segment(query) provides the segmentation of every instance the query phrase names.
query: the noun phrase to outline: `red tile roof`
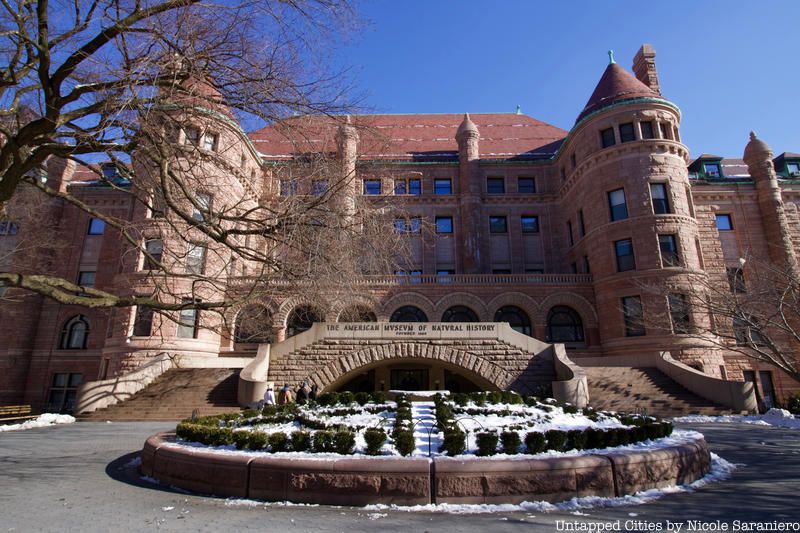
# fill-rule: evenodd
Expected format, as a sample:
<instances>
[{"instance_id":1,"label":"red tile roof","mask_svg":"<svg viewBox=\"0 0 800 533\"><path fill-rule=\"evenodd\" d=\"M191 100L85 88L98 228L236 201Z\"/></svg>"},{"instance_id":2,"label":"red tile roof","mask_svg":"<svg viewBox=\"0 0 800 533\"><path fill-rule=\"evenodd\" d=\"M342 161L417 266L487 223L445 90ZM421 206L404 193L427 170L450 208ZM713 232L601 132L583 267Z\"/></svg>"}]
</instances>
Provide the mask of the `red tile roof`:
<instances>
[{"instance_id":1,"label":"red tile roof","mask_svg":"<svg viewBox=\"0 0 800 533\"><path fill-rule=\"evenodd\" d=\"M351 118L359 133L359 154L362 159L417 160L453 159L458 157L458 147L455 136L464 114L409 114L405 115L358 115ZM567 134L564 130L525 115L510 113L469 115L480 131L479 149L481 159L531 159L550 158L556 151ZM302 116L249 133L253 143L265 159L286 159L302 153L335 152L336 148L335 136L338 125L344 122L343 117Z\"/></svg>"},{"instance_id":2,"label":"red tile roof","mask_svg":"<svg viewBox=\"0 0 800 533\"><path fill-rule=\"evenodd\" d=\"M607 67L583 110L575 121L578 122L589 114L602 108L620 101L635 98L648 97L663 98L616 63L611 63Z\"/></svg>"}]
</instances>

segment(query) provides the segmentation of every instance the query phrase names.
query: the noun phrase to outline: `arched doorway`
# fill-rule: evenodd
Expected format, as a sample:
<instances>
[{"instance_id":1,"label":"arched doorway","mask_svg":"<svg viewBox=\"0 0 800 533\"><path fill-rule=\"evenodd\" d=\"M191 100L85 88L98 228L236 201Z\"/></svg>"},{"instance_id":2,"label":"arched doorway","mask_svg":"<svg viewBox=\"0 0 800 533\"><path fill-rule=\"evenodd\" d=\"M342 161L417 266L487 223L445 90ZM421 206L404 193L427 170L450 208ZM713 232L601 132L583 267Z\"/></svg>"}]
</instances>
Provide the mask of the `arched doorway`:
<instances>
[{"instance_id":1,"label":"arched doorway","mask_svg":"<svg viewBox=\"0 0 800 533\"><path fill-rule=\"evenodd\" d=\"M579 314L571 308L566 306L555 306L549 311L547 319L547 342L584 342L584 334L582 320Z\"/></svg>"},{"instance_id":2,"label":"arched doorway","mask_svg":"<svg viewBox=\"0 0 800 533\"><path fill-rule=\"evenodd\" d=\"M480 321L476 313L471 309L465 306L458 305L449 308L443 313L441 321L444 322L478 322Z\"/></svg>"},{"instance_id":3,"label":"arched doorway","mask_svg":"<svg viewBox=\"0 0 800 533\"><path fill-rule=\"evenodd\" d=\"M310 329L314 322L322 322L322 314L310 305L301 305L292 310L287 319L286 328L286 338L291 337Z\"/></svg>"},{"instance_id":4,"label":"arched doorway","mask_svg":"<svg viewBox=\"0 0 800 533\"><path fill-rule=\"evenodd\" d=\"M415 306L407 305L409 306L402 306L393 312L390 318L390 322L428 322L428 317L422 310Z\"/></svg>"},{"instance_id":5,"label":"arched doorway","mask_svg":"<svg viewBox=\"0 0 800 533\"><path fill-rule=\"evenodd\" d=\"M511 328L520 333L531 336L531 322L529 317L521 308L514 306L504 306L497 310L494 317L494 322L505 322L509 324Z\"/></svg>"},{"instance_id":6,"label":"arched doorway","mask_svg":"<svg viewBox=\"0 0 800 533\"><path fill-rule=\"evenodd\" d=\"M338 317L337 321L346 323L349 322L377 322L377 317L375 313L364 305L355 305L353 306L349 306L342 310Z\"/></svg>"},{"instance_id":7,"label":"arched doorway","mask_svg":"<svg viewBox=\"0 0 800 533\"><path fill-rule=\"evenodd\" d=\"M266 307L259 305L253 305L243 308L238 314L234 331L234 343L268 343L272 342L272 328L273 322L271 313Z\"/></svg>"}]
</instances>

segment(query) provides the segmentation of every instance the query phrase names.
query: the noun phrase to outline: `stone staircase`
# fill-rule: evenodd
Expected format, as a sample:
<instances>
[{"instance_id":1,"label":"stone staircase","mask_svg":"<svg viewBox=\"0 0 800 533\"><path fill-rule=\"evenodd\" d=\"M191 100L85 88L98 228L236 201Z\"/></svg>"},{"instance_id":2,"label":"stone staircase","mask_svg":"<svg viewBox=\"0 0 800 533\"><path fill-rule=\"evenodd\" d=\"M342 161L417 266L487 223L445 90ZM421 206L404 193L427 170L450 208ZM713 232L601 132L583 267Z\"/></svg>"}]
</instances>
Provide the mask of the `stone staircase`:
<instances>
[{"instance_id":1,"label":"stone staircase","mask_svg":"<svg viewBox=\"0 0 800 533\"><path fill-rule=\"evenodd\" d=\"M211 415L238 411L237 393L239 369L201 368L192 369L171 369L157 378L149 385L126 401L77 417L82 420L98 421L153 420L172 421L190 417L194 409L198 410L199 415Z\"/></svg>"},{"instance_id":2,"label":"stone staircase","mask_svg":"<svg viewBox=\"0 0 800 533\"><path fill-rule=\"evenodd\" d=\"M640 412L644 411L648 414L661 417L673 417L691 414L716 415L730 412L690 392L655 368L647 367L638 368L622 367L583 367L587 375L590 399L589 403L594 408L611 411Z\"/></svg>"}]
</instances>

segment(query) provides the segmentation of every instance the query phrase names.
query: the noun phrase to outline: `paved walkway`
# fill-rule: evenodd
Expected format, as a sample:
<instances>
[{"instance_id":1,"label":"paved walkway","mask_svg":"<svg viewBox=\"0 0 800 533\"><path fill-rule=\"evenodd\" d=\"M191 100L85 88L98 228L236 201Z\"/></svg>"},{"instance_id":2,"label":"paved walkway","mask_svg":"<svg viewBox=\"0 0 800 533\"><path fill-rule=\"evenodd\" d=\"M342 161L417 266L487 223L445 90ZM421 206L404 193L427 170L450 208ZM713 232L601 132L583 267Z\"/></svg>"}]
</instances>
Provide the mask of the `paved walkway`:
<instances>
[{"instance_id":1,"label":"paved walkway","mask_svg":"<svg viewBox=\"0 0 800 533\"><path fill-rule=\"evenodd\" d=\"M627 520L662 524L690 520L756 520L800 520L797 501L800 484L800 431L749 426L717 425L695 426L706 434L712 450L734 463L744 463L728 481L711 485L695 493L669 495L651 504L607 509L589 509L578 514L513 512L463 516L422 512L366 511L356 508L271 505L243 505L220 499L186 494L141 481L134 466L125 466L133 460L147 435L175 426L163 423L114 423L85 422L71 425L0 434L0 531L120 531L280 531L294 533L308 531L437 531L556 531L556 520L590 522L619 520L624 532Z\"/></svg>"},{"instance_id":2,"label":"paved walkway","mask_svg":"<svg viewBox=\"0 0 800 533\"><path fill-rule=\"evenodd\" d=\"M416 445L415 456L429 457L432 452L437 452L441 440L438 436L438 433L434 435L436 422L434 402L412 402L412 418L414 425L414 434Z\"/></svg>"}]
</instances>

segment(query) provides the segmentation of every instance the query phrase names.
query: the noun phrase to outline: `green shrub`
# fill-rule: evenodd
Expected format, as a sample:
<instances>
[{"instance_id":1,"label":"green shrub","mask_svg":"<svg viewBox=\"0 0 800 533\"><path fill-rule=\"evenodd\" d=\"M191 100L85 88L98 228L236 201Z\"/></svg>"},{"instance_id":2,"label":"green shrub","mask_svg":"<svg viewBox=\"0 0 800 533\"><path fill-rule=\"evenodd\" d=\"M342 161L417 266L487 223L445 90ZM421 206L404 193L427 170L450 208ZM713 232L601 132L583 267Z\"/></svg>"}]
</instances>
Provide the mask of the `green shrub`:
<instances>
[{"instance_id":1,"label":"green shrub","mask_svg":"<svg viewBox=\"0 0 800 533\"><path fill-rule=\"evenodd\" d=\"M464 453L466 449L466 434L461 430L454 426L452 426L444 431L444 436L442 444L439 451L443 451L447 453L447 455L452 456L460 455Z\"/></svg>"},{"instance_id":2,"label":"green shrub","mask_svg":"<svg viewBox=\"0 0 800 533\"><path fill-rule=\"evenodd\" d=\"M366 392L359 392L354 395L354 398L357 403L362 406L370 402L371 398L371 394Z\"/></svg>"},{"instance_id":3,"label":"green shrub","mask_svg":"<svg viewBox=\"0 0 800 533\"><path fill-rule=\"evenodd\" d=\"M335 405L339 403L339 394L336 392L325 392L317 397L317 403L321 406L330 406Z\"/></svg>"},{"instance_id":4,"label":"green shrub","mask_svg":"<svg viewBox=\"0 0 800 533\"><path fill-rule=\"evenodd\" d=\"M544 433L535 431L526 433L525 439L526 453L535 455L544 452L546 448L546 438Z\"/></svg>"},{"instance_id":5,"label":"green shrub","mask_svg":"<svg viewBox=\"0 0 800 533\"><path fill-rule=\"evenodd\" d=\"M355 400L355 394L349 391L339 392L339 403L344 405L348 405L352 404Z\"/></svg>"},{"instance_id":6,"label":"green shrub","mask_svg":"<svg viewBox=\"0 0 800 533\"><path fill-rule=\"evenodd\" d=\"M415 449L416 445L413 431L409 429L405 429L395 432L394 440L395 442L395 447L400 454L404 456L410 455Z\"/></svg>"},{"instance_id":7,"label":"green shrub","mask_svg":"<svg viewBox=\"0 0 800 533\"><path fill-rule=\"evenodd\" d=\"M276 432L269 435L268 441L270 446L270 452L282 452L287 450L289 442L287 435L283 432Z\"/></svg>"},{"instance_id":8,"label":"green shrub","mask_svg":"<svg viewBox=\"0 0 800 533\"><path fill-rule=\"evenodd\" d=\"M796 394L790 397L789 397L786 403L786 409L790 411L794 415L800 414L800 395Z\"/></svg>"},{"instance_id":9,"label":"green shrub","mask_svg":"<svg viewBox=\"0 0 800 533\"><path fill-rule=\"evenodd\" d=\"M514 405L523 403L522 397L515 392L511 391L502 391L502 402L508 404Z\"/></svg>"},{"instance_id":10,"label":"green shrub","mask_svg":"<svg viewBox=\"0 0 800 533\"><path fill-rule=\"evenodd\" d=\"M648 433L647 426L636 426L631 429L631 442L635 443L644 441L648 439Z\"/></svg>"},{"instance_id":11,"label":"green shrub","mask_svg":"<svg viewBox=\"0 0 800 533\"><path fill-rule=\"evenodd\" d=\"M515 431L505 431L501 433L500 438L502 450L504 454L518 454L521 443L520 435Z\"/></svg>"},{"instance_id":12,"label":"green shrub","mask_svg":"<svg viewBox=\"0 0 800 533\"><path fill-rule=\"evenodd\" d=\"M233 440L234 444L238 450L241 450L247 448L249 443L249 431L234 431L233 434Z\"/></svg>"},{"instance_id":13,"label":"green shrub","mask_svg":"<svg viewBox=\"0 0 800 533\"><path fill-rule=\"evenodd\" d=\"M267 447L268 441L268 436L266 433L259 431L250 431L247 446L251 450L262 450Z\"/></svg>"},{"instance_id":14,"label":"green shrub","mask_svg":"<svg viewBox=\"0 0 800 533\"><path fill-rule=\"evenodd\" d=\"M599 429L595 428L589 428L584 431L586 438L586 449L599 449L605 447L605 432Z\"/></svg>"},{"instance_id":15,"label":"green shrub","mask_svg":"<svg viewBox=\"0 0 800 533\"><path fill-rule=\"evenodd\" d=\"M487 394L487 401L492 404L498 404L503 402L503 396L501 392L499 391L492 391Z\"/></svg>"},{"instance_id":16,"label":"green shrub","mask_svg":"<svg viewBox=\"0 0 800 533\"><path fill-rule=\"evenodd\" d=\"M564 451L567 439L567 432L560 430L550 430L546 432L547 445L547 449L555 451Z\"/></svg>"},{"instance_id":17,"label":"green shrub","mask_svg":"<svg viewBox=\"0 0 800 533\"><path fill-rule=\"evenodd\" d=\"M455 393L451 395L451 397L454 403L461 407L465 407L469 401L469 396L464 393Z\"/></svg>"},{"instance_id":18,"label":"green shrub","mask_svg":"<svg viewBox=\"0 0 800 533\"><path fill-rule=\"evenodd\" d=\"M486 394L482 392L477 392L469 394L470 398L475 405L481 407L486 404Z\"/></svg>"},{"instance_id":19,"label":"green shrub","mask_svg":"<svg viewBox=\"0 0 800 533\"><path fill-rule=\"evenodd\" d=\"M258 410L254 409L245 409L241 414L242 418L248 419L257 417L260 414Z\"/></svg>"},{"instance_id":20,"label":"green shrub","mask_svg":"<svg viewBox=\"0 0 800 533\"><path fill-rule=\"evenodd\" d=\"M314 433L313 442L313 451L317 453L329 453L334 451L333 443L334 433L329 430L320 430Z\"/></svg>"},{"instance_id":21,"label":"green shrub","mask_svg":"<svg viewBox=\"0 0 800 533\"><path fill-rule=\"evenodd\" d=\"M355 433L349 429L340 429L334 433L333 440L333 445L335 452L344 455L349 455L353 453L355 445Z\"/></svg>"},{"instance_id":22,"label":"green shrub","mask_svg":"<svg viewBox=\"0 0 800 533\"><path fill-rule=\"evenodd\" d=\"M311 446L311 436L309 432L303 431L298 430L291 433L291 451L302 452L307 451Z\"/></svg>"},{"instance_id":23,"label":"green shrub","mask_svg":"<svg viewBox=\"0 0 800 533\"><path fill-rule=\"evenodd\" d=\"M567 414L575 414L578 412L578 408L575 406L571 404L564 404L562 407L564 413Z\"/></svg>"},{"instance_id":24,"label":"green shrub","mask_svg":"<svg viewBox=\"0 0 800 533\"><path fill-rule=\"evenodd\" d=\"M364 437L367 446L366 451L367 455L379 455L382 447L387 439L387 436L384 430L380 428L367 428L364 433Z\"/></svg>"},{"instance_id":25,"label":"green shrub","mask_svg":"<svg viewBox=\"0 0 800 533\"><path fill-rule=\"evenodd\" d=\"M376 391L371 394L371 401L376 404L385 404L386 402L386 396L384 392L382 391Z\"/></svg>"},{"instance_id":26,"label":"green shrub","mask_svg":"<svg viewBox=\"0 0 800 533\"><path fill-rule=\"evenodd\" d=\"M567 432L568 442L567 449L571 449L582 450L586 448L588 438L586 430L572 430Z\"/></svg>"},{"instance_id":27,"label":"green shrub","mask_svg":"<svg viewBox=\"0 0 800 533\"><path fill-rule=\"evenodd\" d=\"M539 405L540 401L538 397L534 396L526 396L524 399L524 403L529 407L535 407Z\"/></svg>"},{"instance_id":28,"label":"green shrub","mask_svg":"<svg viewBox=\"0 0 800 533\"><path fill-rule=\"evenodd\" d=\"M435 413L436 423L440 430L444 430L444 428L451 424L454 416L452 409L449 404L440 404L437 408Z\"/></svg>"},{"instance_id":29,"label":"green shrub","mask_svg":"<svg viewBox=\"0 0 800 533\"><path fill-rule=\"evenodd\" d=\"M611 432L615 434L615 438L616 446L626 445L630 443L630 433L627 428L612 428Z\"/></svg>"},{"instance_id":30,"label":"green shrub","mask_svg":"<svg viewBox=\"0 0 800 533\"><path fill-rule=\"evenodd\" d=\"M481 432L476 434L477 451L476 455L483 456L495 455L497 453L498 435L493 432Z\"/></svg>"}]
</instances>

